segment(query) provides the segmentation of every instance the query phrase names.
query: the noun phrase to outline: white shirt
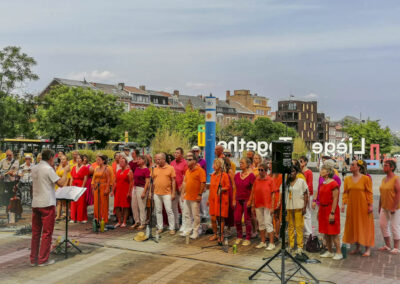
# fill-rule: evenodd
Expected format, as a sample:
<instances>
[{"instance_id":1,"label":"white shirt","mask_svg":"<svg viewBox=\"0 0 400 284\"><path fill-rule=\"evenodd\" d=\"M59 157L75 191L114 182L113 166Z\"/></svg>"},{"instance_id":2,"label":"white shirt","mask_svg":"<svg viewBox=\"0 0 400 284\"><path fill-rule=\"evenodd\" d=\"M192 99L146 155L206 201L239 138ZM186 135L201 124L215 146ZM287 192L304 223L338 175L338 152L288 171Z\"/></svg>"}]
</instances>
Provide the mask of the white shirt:
<instances>
[{"instance_id":1,"label":"white shirt","mask_svg":"<svg viewBox=\"0 0 400 284\"><path fill-rule=\"evenodd\" d=\"M56 205L55 184L60 178L55 171L47 162L42 160L40 163L32 168L33 193L32 206L34 208L42 208Z\"/></svg>"},{"instance_id":2,"label":"white shirt","mask_svg":"<svg viewBox=\"0 0 400 284\"><path fill-rule=\"evenodd\" d=\"M32 163L28 166L25 162L20 168L18 174L22 174L22 176L20 180L21 183L28 183L32 181L31 175L31 171L34 165Z\"/></svg>"},{"instance_id":3,"label":"white shirt","mask_svg":"<svg viewBox=\"0 0 400 284\"><path fill-rule=\"evenodd\" d=\"M306 181L300 178L298 178L292 187L290 184L289 189L287 195L287 209L302 209L304 206L304 193L308 191L308 187Z\"/></svg>"}]
</instances>

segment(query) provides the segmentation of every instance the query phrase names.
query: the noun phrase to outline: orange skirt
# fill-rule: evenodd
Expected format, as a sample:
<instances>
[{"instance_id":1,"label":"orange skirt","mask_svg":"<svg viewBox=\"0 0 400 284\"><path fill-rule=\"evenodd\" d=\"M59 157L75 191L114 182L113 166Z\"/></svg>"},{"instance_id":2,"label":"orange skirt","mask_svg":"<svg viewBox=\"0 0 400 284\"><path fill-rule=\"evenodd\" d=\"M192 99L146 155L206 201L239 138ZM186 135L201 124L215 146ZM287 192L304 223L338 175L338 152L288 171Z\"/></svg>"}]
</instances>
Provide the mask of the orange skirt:
<instances>
[{"instance_id":1,"label":"orange skirt","mask_svg":"<svg viewBox=\"0 0 400 284\"><path fill-rule=\"evenodd\" d=\"M221 197L222 195L221 206L221 213L220 212L220 199L216 192L210 192L209 199L209 213L211 216L215 216L219 217L221 215L221 217L226 218L228 217L229 205L229 194L227 191L223 191Z\"/></svg>"}]
</instances>

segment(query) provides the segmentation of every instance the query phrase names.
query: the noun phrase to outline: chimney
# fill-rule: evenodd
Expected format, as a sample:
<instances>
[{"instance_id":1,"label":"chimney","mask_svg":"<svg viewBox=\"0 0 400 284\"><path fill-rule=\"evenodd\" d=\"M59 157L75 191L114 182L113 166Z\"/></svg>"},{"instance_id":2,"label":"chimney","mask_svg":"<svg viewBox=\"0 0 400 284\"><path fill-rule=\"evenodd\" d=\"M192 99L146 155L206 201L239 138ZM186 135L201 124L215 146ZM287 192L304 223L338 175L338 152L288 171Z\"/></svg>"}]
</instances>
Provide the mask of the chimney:
<instances>
[{"instance_id":1,"label":"chimney","mask_svg":"<svg viewBox=\"0 0 400 284\"><path fill-rule=\"evenodd\" d=\"M145 85L141 85L140 84L139 89L145 91L146 90Z\"/></svg>"},{"instance_id":2,"label":"chimney","mask_svg":"<svg viewBox=\"0 0 400 284\"><path fill-rule=\"evenodd\" d=\"M174 90L173 93L173 95L179 97L179 90Z\"/></svg>"},{"instance_id":3,"label":"chimney","mask_svg":"<svg viewBox=\"0 0 400 284\"><path fill-rule=\"evenodd\" d=\"M123 90L125 86L125 84L123 83L118 83L117 86L119 90Z\"/></svg>"},{"instance_id":4,"label":"chimney","mask_svg":"<svg viewBox=\"0 0 400 284\"><path fill-rule=\"evenodd\" d=\"M229 104L230 93L230 90L227 90L226 93L226 100Z\"/></svg>"}]
</instances>

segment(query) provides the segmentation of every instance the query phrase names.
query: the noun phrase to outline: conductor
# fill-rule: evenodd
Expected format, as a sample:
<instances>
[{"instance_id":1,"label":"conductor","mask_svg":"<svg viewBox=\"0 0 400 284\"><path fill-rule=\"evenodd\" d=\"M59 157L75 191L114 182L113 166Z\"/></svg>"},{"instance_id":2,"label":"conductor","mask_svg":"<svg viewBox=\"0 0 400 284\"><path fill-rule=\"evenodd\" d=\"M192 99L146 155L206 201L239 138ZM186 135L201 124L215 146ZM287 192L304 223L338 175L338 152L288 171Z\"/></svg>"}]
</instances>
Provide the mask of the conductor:
<instances>
[{"instance_id":1,"label":"conductor","mask_svg":"<svg viewBox=\"0 0 400 284\"><path fill-rule=\"evenodd\" d=\"M56 204L55 187L56 183L60 187L64 185L68 178L67 176L71 169L67 168L61 178L57 175L53 167L54 165L55 154L53 150L47 149L42 151L42 159L39 164L33 167L32 172L33 189L32 210L32 232L30 261L32 266L47 266L56 262L53 260L49 260L50 251L55 221L55 208Z\"/></svg>"}]
</instances>

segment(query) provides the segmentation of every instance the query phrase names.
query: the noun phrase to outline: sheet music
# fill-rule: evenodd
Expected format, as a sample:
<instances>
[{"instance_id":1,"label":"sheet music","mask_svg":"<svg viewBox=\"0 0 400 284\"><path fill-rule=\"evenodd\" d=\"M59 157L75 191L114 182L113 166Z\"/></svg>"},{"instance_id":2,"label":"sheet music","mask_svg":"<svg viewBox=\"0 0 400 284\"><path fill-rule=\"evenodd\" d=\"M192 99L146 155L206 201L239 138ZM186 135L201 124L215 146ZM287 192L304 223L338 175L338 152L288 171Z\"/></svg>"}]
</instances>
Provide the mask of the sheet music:
<instances>
[{"instance_id":1,"label":"sheet music","mask_svg":"<svg viewBox=\"0 0 400 284\"><path fill-rule=\"evenodd\" d=\"M55 193L57 199L65 199L73 201L78 201L78 200L83 194L86 190L86 188L84 187L69 186L65 186L65 187L58 188Z\"/></svg>"}]
</instances>

